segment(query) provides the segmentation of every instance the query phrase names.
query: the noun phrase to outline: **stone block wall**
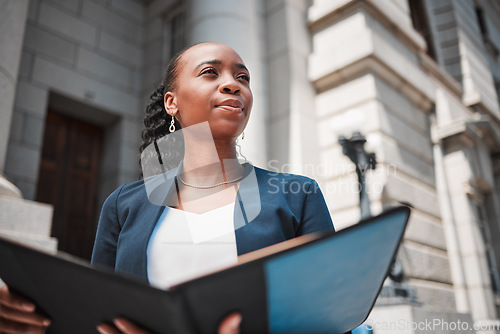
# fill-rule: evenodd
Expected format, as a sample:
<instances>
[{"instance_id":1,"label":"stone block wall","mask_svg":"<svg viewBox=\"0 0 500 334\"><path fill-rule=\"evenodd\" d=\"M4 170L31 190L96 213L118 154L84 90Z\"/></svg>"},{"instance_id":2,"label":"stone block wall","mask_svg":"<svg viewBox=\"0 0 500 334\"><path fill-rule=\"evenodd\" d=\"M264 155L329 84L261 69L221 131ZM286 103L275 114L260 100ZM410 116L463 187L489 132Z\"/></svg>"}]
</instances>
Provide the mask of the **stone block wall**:
<instances>
[{"instance_id":1,"label":"stone block wall","mask_svg":"<svg viewBox=\"0 0 500 334\"><path fill-rule=\"evenodd\" d=\"M315 98L321 161L329 167L322 184L337 228L342 228L356 222L359 216L357 187L348 186L356 183L356 175L351 161L343 155L338 140L339 135L351 136L353 130L360 130L368 139L368 150L376 152L378 164L377 169L367 173L368 190L372 205L372 213L376 214L400 201L411 203L414 208L404 243L399 253L407 279L422 306L452 313L456 311L454 285L451 275L451 271L436 185L433 146L431 139L430 114L436 95L436 88L431 79L421 66L421 54L425 49L425 43L412 28L407 3L394 1L352 2L338 2L337 7L330 2L315 1L308 15L317 19L310 22L312 33L312 53L309 59L309 76L318 92Z\"/></svg>"},{"instance_id":2,"label":"stone block wall","mask_svg":"<svg viewBox=\"0 0 500 334\"><path fill-rule=\"evenodd\" d=\"M57 248L57 239L50 237L51 230L52 216L53 211L50 205L24 200L12 197L0 196L0 235L53 253Z\"/></svg>"},{"instance_id":3,"label":"stone block wall","mask_svg":"<svg viewBox=\"0 0 500 334\"><path fill-rule=\"evenodd\" d=\"M0 5L2 28L0 31L0 45L9 45L9 47L2 47L0 54L0 173L4 172L7 152L7 146L12 118L12 109L14 102L15 93L20 64L20 56L25 28L25 19L27 15L28 7L28 0L22 0L16 1L11 0L7 1L3 1Z\"/></svg>"},{"instance_id":4,"label":"stone block wall","mask_svg":"<svg viewBox=\"0 0 500 334\"><path fill-rule=\"evenodd\" d=\"M247 146L257 165L271 169L308 175L319 181L338 230L359 220L357 180L353 164L343 153L337 138L359 129L368 139L367 150L377 153L377 170L367 172L368 190L374 215L402 200L415 206L399 256L421 307L375 309L374 316L384 319L401 315L411 322L434 316L467 320L498 319L499 302L489 281L484 245L480 235L481 220L473 204L500 198L498 158L499 125L498 90L500 78L499 58L494 54L500 45L499 4L484 0L443 1L423 0L429 20L436 57L435 62L426 55L427 43L413 27L408 0L281 0L232 2L220 10L205 0L182 2L171 0L136 1L132 0L30 0L15 97L4 173L22 190L24 198L31 199L35 196L46 112L51 109L97 124L105 130L101 172L100 201L120 184L138 177L138 149L142 115L150 93L161 79L170 55L168 47L168 20L178 8L186 11L186 42L217 41L228 43L239 51L252 71L252 85L256 102L243 146ZM483 36L476 16L477 6L483 9L488 35ZM22 237L25 231L11 225L2 227ZM500 217L500 211L490 204L489 217ZM234 28L233 34L226 34L228 25ZM47 212L43 206L33 212Z\"/></svg>"},{"instance_id":5,"label":"stone block wall","mask_svg":"<svg viewBox=\"0 0 500 334\"><path fill-rule=\"evenodd\" d=\"M427 1L426 5L428 9L431 25L431 30L435 39L438 62L443 69L462 85L463 91L463 100L466 106L479 105L496 117L500 116L500 112L497 93L498 89L494 84L499 80L492 77L498 78L498 61L485 47L484 38L481 31L475 3L474 1ZM492 45L498 45L499 29L493 17L497 11L490 2L476 2L484 14L485 22L489 32Z\"/></svg>"},{"instance_id":6,"label":"stone block wall","mask_svg":"<svg viewBox=\"0 0 500 334\"><path fill-rule=\"evenodd\" d=\"M98 1L82 1L34 0L29 2L28 16L10 135L5 174L22 192L26 199L35 199L46 112L50 109L99 125L104 129L106 139L101 173L100 202L119 184L138 178L138 148L142 116L145 105L142 96L141 80L143 67L144 6L136 1L128 0Z\"/></svg>"}]
</instances>

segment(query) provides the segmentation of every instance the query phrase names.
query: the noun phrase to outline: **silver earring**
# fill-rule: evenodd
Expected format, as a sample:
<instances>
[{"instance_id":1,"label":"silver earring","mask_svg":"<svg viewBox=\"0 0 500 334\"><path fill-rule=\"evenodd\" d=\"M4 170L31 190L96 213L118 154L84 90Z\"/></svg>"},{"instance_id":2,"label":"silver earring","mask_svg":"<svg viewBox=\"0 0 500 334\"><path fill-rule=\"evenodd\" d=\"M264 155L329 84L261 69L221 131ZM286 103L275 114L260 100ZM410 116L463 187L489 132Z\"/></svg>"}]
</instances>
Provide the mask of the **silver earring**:
<instances>
[{"instance_id":1,"label":"silver earring","mask_svg":"<svg viewBox=\"0 0 500 334\"><path fill-rule=\"evenodd\" d=\"M169 129L170 133L175 132L176 128L175 127L175 119L173 115L172 118Z\"/></svg>"},{"instance_id":2,"label":"silver earring","mask_svg":"<svg viewBox=\"0 0 500 334\"><path fill-rule=\"evenodd\" d=\"M245 137L245 134L243 130L242 135L242 139L241 137L242 141Z\"/></svg>"}]
</instances>

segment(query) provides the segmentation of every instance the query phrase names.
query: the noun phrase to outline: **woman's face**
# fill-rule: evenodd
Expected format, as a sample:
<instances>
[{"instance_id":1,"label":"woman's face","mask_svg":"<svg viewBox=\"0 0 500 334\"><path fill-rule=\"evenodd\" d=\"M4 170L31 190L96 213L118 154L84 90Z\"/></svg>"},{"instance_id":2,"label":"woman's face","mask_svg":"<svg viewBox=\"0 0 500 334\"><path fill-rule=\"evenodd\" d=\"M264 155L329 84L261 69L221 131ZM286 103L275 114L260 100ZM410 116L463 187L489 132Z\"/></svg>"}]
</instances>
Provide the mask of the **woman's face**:
<instances>
[{"instance_id":1,"label":"woman's face","mask_svg":"<svg viewBox=\"0 0 500 334\"><path fill-rule=\"evenodd\" d=\"M170 115L175 115L183 128L199 123L208 121L214 139L222 139L233 140L244 130L249 118L253 102L253 98L249 83L249 72L239 55L230 47L222 44L214 43L203 43L195 46L187 50L179 60L177 77L175 83L175 91L165 93L165 108Z\"/></svg>"}]
</instances>

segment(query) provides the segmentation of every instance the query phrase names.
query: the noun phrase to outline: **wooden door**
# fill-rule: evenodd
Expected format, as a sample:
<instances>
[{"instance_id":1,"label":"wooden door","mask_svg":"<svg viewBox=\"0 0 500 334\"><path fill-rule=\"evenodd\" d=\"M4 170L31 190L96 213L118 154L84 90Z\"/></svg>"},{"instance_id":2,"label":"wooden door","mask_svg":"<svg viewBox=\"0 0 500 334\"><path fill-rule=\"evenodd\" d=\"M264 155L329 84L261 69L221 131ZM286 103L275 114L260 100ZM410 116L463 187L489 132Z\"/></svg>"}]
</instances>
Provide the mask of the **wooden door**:
<instances>
[{"instance_id":1,"label":"wooden door","mask_svg":"<svg viewBox=\"0 0 500 334\"><path fill-rule=\"evenodd\" d=\"M100 162L100 154L103 134L101 128L54 112L49 111L47 115L36 201L52 204L54 208L54 212L52 228L52 236L58 239L59 249L69 253L90 260L96 228L96 194Z\"/></svg>"}]
</instances>

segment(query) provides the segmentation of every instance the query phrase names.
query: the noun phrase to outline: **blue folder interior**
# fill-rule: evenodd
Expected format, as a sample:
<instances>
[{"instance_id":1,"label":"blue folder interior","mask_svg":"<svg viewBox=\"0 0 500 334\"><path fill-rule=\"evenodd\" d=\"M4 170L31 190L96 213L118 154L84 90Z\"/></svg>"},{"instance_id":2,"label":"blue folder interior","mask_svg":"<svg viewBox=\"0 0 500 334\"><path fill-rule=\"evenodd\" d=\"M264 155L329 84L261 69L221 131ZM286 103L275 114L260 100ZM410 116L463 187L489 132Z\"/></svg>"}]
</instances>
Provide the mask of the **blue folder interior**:
<instances>
[{"instance_id":1,"label":"blue folder interior","mask_svg":"<svg viewBox=\"0 0 500 334\"><path fill-rule=\"evenodd\" d=\"M408 217L407 211L396 211L391 214L380 217L355 229L343 231L343 238L327 238L309 247L301 248L269 260L265 266L268 304L269 326L270 333L344 333L362 323L368 316L383 282L405 228ZM286 316L290 314L300 315L291 319Z\"/></svg>"}]
</instances>

